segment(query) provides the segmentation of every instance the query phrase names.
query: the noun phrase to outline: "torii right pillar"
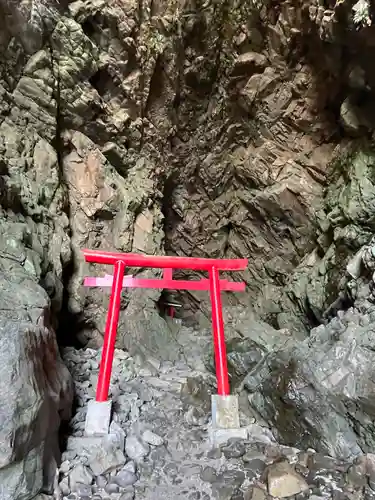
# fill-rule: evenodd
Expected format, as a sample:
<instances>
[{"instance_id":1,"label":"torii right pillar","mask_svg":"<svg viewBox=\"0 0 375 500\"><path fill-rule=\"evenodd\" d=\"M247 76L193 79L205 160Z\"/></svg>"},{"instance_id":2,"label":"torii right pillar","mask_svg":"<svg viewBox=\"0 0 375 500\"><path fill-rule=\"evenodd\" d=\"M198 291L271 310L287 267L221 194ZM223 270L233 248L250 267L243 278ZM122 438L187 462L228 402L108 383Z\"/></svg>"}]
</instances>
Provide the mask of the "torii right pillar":
<instances>
[{"instance_id":1,"label":"torii right pillar","mask_svg":"<svg viewBox=\"0 0 375 500\"><path fill-rule=\"evenodd\" d=\"M225 439L230 431L241 434L241 438L244 432L240 428L239 408L237 395L230 395L227 362L221 295L219 272L216 267L212 267L209 272L210 286L210 293L212 312L212 323L214 347L215 363L218 393L212 396L212 413L213 441L221 441L220 434Z\"/></svg>"}]
</instances>

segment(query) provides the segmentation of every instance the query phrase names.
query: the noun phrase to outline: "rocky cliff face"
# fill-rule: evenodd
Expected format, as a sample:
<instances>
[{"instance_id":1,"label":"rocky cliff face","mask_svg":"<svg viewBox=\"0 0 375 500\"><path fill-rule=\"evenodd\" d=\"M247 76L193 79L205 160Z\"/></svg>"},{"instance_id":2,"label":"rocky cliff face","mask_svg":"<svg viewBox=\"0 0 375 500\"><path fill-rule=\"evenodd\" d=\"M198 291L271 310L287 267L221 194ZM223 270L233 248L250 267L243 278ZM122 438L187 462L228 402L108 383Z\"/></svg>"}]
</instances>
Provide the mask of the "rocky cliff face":
<instances>
[{"instance_id":1,"label":"rocky cliff face","mask_svg":"<svg viewBox=\"0 0 375 500\"><path fill-rule=\"evenodd\" d=\"M103 331L103 294L82 289L81 280L84 271L80 249L85 246L144 252L223 257L238 256L250 257L249 269L240 276L248 284L246 295L228 300L253 306L260 315L277 326L300 329L318 321L335 297L337 283L331 292L323 291L320 302L309 293L305 268L330 263L331 232L342 223L337 221L337 189L325 192L329 165L345 135L369 135L373 125L363 117L371 103L372 70L366 56L371 55L371 28L356 31L341 21L350 2L340 2L335 11L310 2L285 2L279 7L267 1L261 8L250 2L193 4L79 1L63 4L25 3L18 9L6 4L10 19L3 34L3 133L7 144L7 136L27 134L30 126L49 146L40 146L46 157L42 166L32 164L25 173L38 185L38 193L30 192L34 211L46 209L60 197L61 233L67 248L62 259L67 287L66 303L79 331ZM47 289L58 310L62 299L61 284L50 270ZM5 177L8 186L21 185L20 169L6 169ZM205 308L205 298L197 295L186 297L187 309ZM359 167L359 183L372 183ZM8 144L3 155L17 162ZM149 294L150 310L159 294ZM137 299L126 298L131 311ZM322 279L333 282L327 268ZM355 228L361 222L345 217ZM19 26L27 26L21 37Z\"/></svg>"},{"instance_id":2,"label":"rocky cliff face","mask_svg":"<svg viewBox=\"0 0 375 500\"><path fill-rule=\"evenodd\" d=\"M262 3L241 0L181 2L116 0L26 1L19 3L0 1L0 152L1 298L5 351L19 338L8 368L17 372L20 358L27 360L31 383L36 389L27 405L38 409L41 399L50 401L51 418L58 426L58 411L68 406L70 380L60 364L53 332L59 327L60 342L71 343L71 336L100 345L107 301L104 293L82 288L82 277L90 271L82 262L81 247L149 253L223 257L249 257L248 271L235 277L246 280L248 292L240 297L229 296L227 302L253 308L259 317L302 338L341 305L355 298L344 274L347 261L371 236L374 216L373 151L370 138L373 131L373 27L356 28L351 10L355 2L266 1ZM180 348L156 310L159 292L125 294L118 344L137 354L176 359ZM15 411L9 404L4 411L4 441L12 443L2 456L0 475L8 466L21 467L20 457L33 453L33 464L44 462L45 431L24 438L25 445L7 438L21 426L14 418ZM192 294L181 297L185 304L185 315L207 312L206 297ZM53 396L38 374L42 369L53 386ZM30 420L43 428L36 409ZM43 482L39 474L32 491L37 491ZM93 267L92 274L111 271ZM48 362L45 353L50 352L56 363ZM19 498L25 493L20 479ZM21 388L14 397L23 400Z\"/></svg>"}]
</instances>

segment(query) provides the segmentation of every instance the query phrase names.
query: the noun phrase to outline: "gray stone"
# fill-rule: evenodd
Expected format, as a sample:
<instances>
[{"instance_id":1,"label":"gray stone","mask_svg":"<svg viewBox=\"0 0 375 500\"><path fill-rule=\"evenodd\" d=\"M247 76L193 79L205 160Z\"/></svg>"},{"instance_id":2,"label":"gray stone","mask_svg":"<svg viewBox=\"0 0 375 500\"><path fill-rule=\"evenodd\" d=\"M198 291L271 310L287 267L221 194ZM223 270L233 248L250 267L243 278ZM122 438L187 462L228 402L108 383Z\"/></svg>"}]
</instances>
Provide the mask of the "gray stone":
<instances>
[{"instance_id":1,"label":"gray stone","mask_svg":"<svg viewBox=\"0 0 375 500\"><path fill-rule=\"evenodd\" d=\"M70 485L72 490L76 492L76 485L78 484L91 485L93 480L93 477L91 473L88 469L88 468L81 464L79 464L76 466L70 471L69 476Z\"/></svg>"},{"instance_id":2,"label":"gray stone","mask_svg":"<svg viewBox=\"0 0 375 500\"><path fill-rule=\"evenodd\" d=\"M68 477L64 477L59 484L59 486L63 495L66 496L70 494L71 490L69 483L69 479Z\"/></svg>"},{"instance_id":3,"label":"gray stone","mask_svg":"<svg viewBox=\"0 0 375 500\"><path fill-rule=\"evenodd\" d=\"M247 471L251 471L255 474L253 475L258 477L263 473L266 468L266 464L264 460L257 458L253 458L255 459L250 459L246 460L245 465L245 469L246 467Z\"/></svg>"},{"instance_id":4,"label":"gray stone","mask_svg":"<svg viewBox=\"0 0 375 500\"><path fill-rule=\"evenodd\" d=\"M107 480L105 476L100 476L102 475L98 476L97 476L95 481L96 483L99 488L104 488L107 484L108 481Z\"/></svg>"},{"instance_id":5,"label":"gray stone","mask_svg":"<svg viewBox=\"0 0 375 500\"><path fill-rule=\"evenodd\" d=\"M238 493L238 489L242 484L245 479L245 474L241 471L233 469L234 470L226 470L222 472L217 476L217 480L212 485L212 490L215 496L219 500L230 500L234 494Z\"/></svg>"},{"instance_id":6,"label":"gray stone","mask_svg":"<svg viewBox=\"0 0 375 500\"><path fill-rule=\"evenodd\" d=\"M128 491L127 491L122 494L119 499L120 500L134 500L135 496L135 493L133 489Z\"/></svg>"},{"instance_id":7,"label":"gray stone","mask_svg":"<svg viewBox=\"0 0 375 500\"><path fill-rule=\"evenodd\" d=\"M246 451L246 447L243 441L238 439L230 439L226 445L222 446L222 448L221 449L224 455L227 459L234 458L238 458L242 457L245 453Z\"/></svg>"},{"instance_id":8,"label":"gray stone","mask_svg":"<svg viewBox=\"0 0 375 500\"><path fill-rule=\"evenodd\" d=\"M43 326L36 326L32 322L7 320L3 316L0 320L0 350L2 357L0 369L0 391L2 404L0 406L0 441L3 445L0 454L0 481L3 500L16 500L20 498L30 498L38 493L44 485L48 490L52 486L56 465L59 460L58 435L60 415L69 414L72 397L72 388L69 374L61 362L53 332ZM41 308L38 312L41 324L48 309L48 300L44 291L25 276L23 285L13 282L12 291L8 296L7 290L12 281L5 282L5 277L2 273L3 284L0 284L0 309L5 307L20 312L26 307L27 302ZM13 435L18 436L16 441L8 439Z\"/></svg>"},{"instance_id":9,"label":"gray stone","mask_svg":"<svg viewBox=\"0 0 375 500\"><path fill-rule=\"evenodd\" d=\"M313 331L309 339L288 346L273 353L245 377L244 385L250 393L250 405L274 430L275 436L286 444L296 445L300 448L312 448L335 457L348 458L360 455L362 449L368 449L370 443L375 442L375 429L371 424L374 411L371 405L365 404L371 394L373 364L375 360L372 351L366 348L375 341L372 325L362 326L350 321L345 330L339 333L328 324L326 327ZM339 358L346 359L345 368L339 367L335 361ZM350 419L344 416L351 415Z\"/></svg>"},{"instance_id":10,"label":"gray stone","mask_svg":"<svg viewBox=\"0 0 375 500\"><path fill-rule=\"evenodd\" d=\"M122 470L126 471L131 472L134 474L135 474L137 470L137 466L136 466L135 462L131 461L128 461L124 466Z\"/></svg>"},{"instance_id":11,"label":"gray stone","mask_svg":"<svg viewBox=\"0 0 375 500\"><path fill-rule=\"evenodd\" d=\"M216 447L222 445L232 439L240 439L244 440L248 438L248 430L245 428L233 429L235 428L229 429L221 429L211 428L209 431L210 437L210 441L213 447Z\"/></svg>"},{"instance_id":12,"label":"gray stone","mask_svg":"<svg viewBox=\"0 0 375 500\"><path fill-rule=\"evenodd\" d=\"M267 494L264 490L257 487L251 487L245 492L244 496L244 500L266 500L267 496Z\"/></svg>"},{"instance_id":13,"label":"gray stone","mask_svg":"<svg viewBox=\"0 0 375 500\"><path fill-rule=\"evenodd\" d=\"M105 489L106 493L111 494L109 495L115 494L119 492L119 485L112 483L110 483L106 485L104 489Z\"/></svg>"},{"instance_id":14,"label":"gray stone","mask_svg":"<svg viewBox=\"0 0 375 500\"><path fill-rule=\"evenodd\" d=\"M121 470L114 478L113 481L119 486L123 488L125 488L132 485L137 481L137 477L136 476L133 472L125 470Z\"/></svg>"},{"instance_id":15,"label":"gray stone","mask_svg":"<svg viewBox=\"0 0 375 500\"><path fill-rule=\"evenodd\" d=\"M207 457L210 459L220 459L222 455L222 452L220 448L214 448L207 453Z\"/></svg>"},{"instance_id":16,"label":"gray stone","mask_svg":"<svg viewBox=\"0 0 375 500\"><path fill-rule=\"evenodd\" d=\"M125 457L122 451L114 446L110 446L106 447L100 447L95 449L92 454L90 454L88 463L95 476L100 476L112 471L124 465L126 461Z\"/></svg>"},{"instance_id":17,"label":"gray stone","mask_svg":"<svg viewBox=\"0 0 375 500\"><path fill-rule=\"evenodd\" d=\"M346 478L349 483L356 488L361 489L365 486L367 485L368 479L366 476L366 472L363 467L357 465L353 465L348 469L347 473ZM371 484L371 480L369 480L369 486L372 487Z\"/></svg>"},{"instance_id":18,"label":"gray stone","mask_svg":"<svg viewBox=\"0 0 375 500\"><path fill-rule=\"evenodd\" d=\"M91 498L92 494L92 488L90 485L84 484L76 483L75 488L75 492L81 497L86 497Z\"/></svg>"},{"instance_id":19,"label":"gray stone","mask_svg":"<svg viewBox=\"0 0 375 500\"><path fill-rule=\"evenodd\" d=\"M144 442L154 446L160 446L164 443L164 439L156 434L149 430L146 430L142 435L142 439Z\"/></svg>"},{"instance_id":20,"label":"gray stone","mask_svg":"<svg viewBox=\"0 0 375 500\"><path fill-rule=\"evenodd\" d=\"M279 462L269 466L267 475L268 493L274 497L284 498L293 496L309 489L309 487L303 477L296 473L292 467L286 462Z\"/></svg>"},{"instance_id":21,"label":"gray stone","mask_svg":"<svg viewBox=\"0 0 375 500\"><path fill-rule=\"evenodd\" d=\"M146 457L150 451L150 448L148 444L143 442L140 438L135 435L133 435L126 438L125 450L128 457L136 462L142 461Z\"/></svg>"},{"instance_id":22,"label":"gray stone","mask_svg":"<svg viewBox=\"0 0 375 500\"><path fill-rule=\"evenodd\" d=\"M216 470L211 467L208 466L203 468L200 474L200 477L204 482L213 483L217 480L217 475Z\"/></svg>"},{"instance_id":23,"label":"gray stone","mask_svg":"<svg viewBox=\"0 0 375 500\"><path fill-rule=\"evenodd\" d=\"M111 422L109 430L110 430L110 434L112 434L115 438L118 444L119 449L123 451L125 447L125 442L126 434L122 427L116 422L112 421L114 422Z\"/></svg>"},{"instance_id":24,"label":"gray stone","mask_svg":"<svg viewBox=\"0 0 375 500\"><path fill-rule=\"evenodd\" d=\"M65 473L66 473L72 468L72 464L68 460L64 460L61 464L59 468L60 472L64 474Z\"/></svg>"}]
</instances>

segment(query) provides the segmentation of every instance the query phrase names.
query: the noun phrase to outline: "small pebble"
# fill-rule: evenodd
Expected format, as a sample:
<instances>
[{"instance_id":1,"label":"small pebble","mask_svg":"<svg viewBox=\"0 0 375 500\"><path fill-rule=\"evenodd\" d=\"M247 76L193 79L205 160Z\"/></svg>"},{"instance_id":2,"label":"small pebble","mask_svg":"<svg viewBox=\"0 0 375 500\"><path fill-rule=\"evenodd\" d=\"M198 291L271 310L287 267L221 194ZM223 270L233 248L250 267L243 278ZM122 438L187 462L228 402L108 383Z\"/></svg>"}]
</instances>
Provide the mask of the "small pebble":
<instances>
[{"instance_id":1,"label":"small pebble","mask_svg":"<svg viewBox=\"0 0 375 500\"><path fill-rule=\"evenodd\" d=\"M105 488L106 493L110 494L114 494L119 492L119 487L118 485L113 483L112 483L107 484Z\"/></svg>"},{"instance_id":2,"label":"small pebble","mask_svg":"<svg viewBox=\"0 0 375 500\"><path fill-rule=\"evenodd\" d=\"M101 475L96 478L96 483L99 488L104 488L107 484L107 480L104 475L103 477Z\"/></svg>"},{"instance_id":3,"label":"small pebble","mask_svg":"<svg viewBox=\"0 0 375 500\"><path fill-rule=\"evenodd\" d=\"M81 464L78 464L77 466L72 469L69 475L69 480L71 487L73 491L77 491L76 485L78 484L91 485L93 479L93 475L91 473L88 469L88 468Z\"/></svg>"},{"instance_id":4,"label":"small pebble","mask_svg":"<svg viewBox=\"0 0 375 500\"><path fill-rule=\"evenodd\" d=\"M149 447L148 443L144 443L141 439L134 435L133 435L126 438L125 450L129 458L138 462L147 456L150 451L150 447Z\"/></svg>"},{"instance_id":5,"label":"small pebble","mask_svg":"<svg viewBox=\"0 0 375 500\"><path fill-rule=\"evenodd\" d=\"M118 473L114 479L114 482L119 486L123 488L133 485L137 480L137 478L135 474L129 471L123 470Z\"/></svg>"},{"instance_id":6,"label":"small pebble","mask_svg":"<svg viewBox=\"0 0 375 500\"><path fill-rule=\"evenodd\" d=\"M144 441L149 444L155 446L160 446L164 443L164 439L156 434L149 430L147 430L143 433L142 437L143 441Z\"/></svg>"},{"instance_id":7,"label":"small pebble","mask_svg":"<svg viewBox=\"0 0 375 500\"><path fill-rule=\"evenodd\" d=\"M227 459L234 458L238 458L242 457L245 453L246 452L246 448L242 440L232 439L234 440L229 440L229 441L226 445L221 448L224 455Z\"/></svg>"},{"instance_id":8,"label":"small pebble","mask_svg":"<svg viewBox=\"0 0 375 500\"><path fill-rule=\"evenodd\" d=\"M217 475L215 469L209 466L203 468L200 474L200 477L202 481L207 482L212 484L213 483L217 480Z\"/></svg>"},{"instance_id":9,"label":"small pebble","mask_svg":"<svg viewBox=\"0 0 375 500\"><path fill-rule=\"evenodd\" d=\"M72 466L70 462L71 461L65 460L61 463L59 470L61 473L66 474L70 470Z\"/></svg>"},{"instance_id":10,"label":"small pebble","mask_svg":"<svg viewBox=\"0 0 375 500\"><path fill-rule=\"evenodd\" d=\"M135 493L133 489L128 491L127 491L122 494L119 500L134 500L135 496Z\"/></svg>"},{"instance_id":11,"label":"small pebble","mask_svg":"<svg viewBox=\"0 0 375 500\"><path fill-rule=\"evenodd\" d=\"M133 473L134 474L136 473L137 469L135 462L131 461L130 461L126 463L122 469L124 471L128 471Z\"/></svg>"},{"instance_id":12,"label":"small pebble","mask_svg":"<svg viewBox=\"0 0 375 500\"><path fill-rule=\"evenodd\" d=\"M88 485L84 484L76 484L75 487L75 492L80 496L86 496L91 497L92 495L92 487Z\"/></svg>"}]
</instances>

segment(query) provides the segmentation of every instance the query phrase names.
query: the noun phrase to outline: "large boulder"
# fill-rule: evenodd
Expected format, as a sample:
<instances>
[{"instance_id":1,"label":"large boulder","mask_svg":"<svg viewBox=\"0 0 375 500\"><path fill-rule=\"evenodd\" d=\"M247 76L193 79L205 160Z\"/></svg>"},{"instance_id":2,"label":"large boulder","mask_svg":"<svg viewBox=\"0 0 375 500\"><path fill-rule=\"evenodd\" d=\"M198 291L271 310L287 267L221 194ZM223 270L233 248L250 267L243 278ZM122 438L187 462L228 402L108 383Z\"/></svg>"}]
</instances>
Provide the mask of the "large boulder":
<instances>
[{"instance_id":1,"label":"large boulder","mask_svg":"<svg viewBox=\"0 0 375 500\"><path fill-rule=\"evenodd\" d=\"M66 205L66 190L61 181L59 155L51 143L56 135L56 105L51 86L39 86L28 77L27 70L19 81L10 80L0 82L1 101L0 128L0 333L1 366L0 373L0 497L5 500L29 500L43 490L51 492L59 454L59 427L62 419L68 418L72 403L73 393L70 375L60 359L55 332L63 302L64 290L64 273L71 260L71 253ZM18 62L13 59L15 76Z\"/></svg>"},{"instance_id":2,"label":"large boulder","mask_svg":"<svg viewBox=\"0 0 375 500\"><path fill-rule=\"evenodd\" d=\"M237 387L241 387L245 376L252 370L270 353L281 348L291 341L295 338L287 329L277 330L268 324L258 319L255 313L249 308L245 308L241 306L229 308L224 308L225 332L228 370L232 388ZM213 344L210 342L206 349L205 357L206 367L213 373L215 373L215 365ZM300 338L305 338L303 331Z\"/></svg>"},{"instance_id":3,"label":"large boulder","mask_svg":"<svg viewBox=\"0 0 375 500\"><path fill-rule=\"evenodd\" d=\"M60 455L58 436L61 419L69 419L73 394L70 376L60 357L54 333L50 326L49 300L45 291L31 278L16 269L12 276L2 274L0 281L0 441L0 496L2 500L29 500L42 490L51 491L56 468L59 463Z\"/></svg>"},{"instance_id":4,"label":"large boulder","mask_svg":"<svg viewBox=\"0 0 375 500\"><path fill-rule=\"evenodd\" d=\"M350 300L347 287L349 277L345 271L349 261L371 238L375 225L375 185L373 172L375 164L374 147L370 144L350 145L338 155L331 165L330 182L325 195L325 210L319 213L320 233L318 244L311 253L306 255L292 273L282 293L278 298L279 309L277 320L279 326L289 328L295 332L302 331L308 332L309 328L318 324L325 319L333 316L338 309L348 307Z\"/></svg>"},{"instance_id":5,"label":"large boulder","mask_svg":"<svg viewBox=\"0 0 375 500\"><path fill-rule=\"evenodd\" d=\"M375 374L374 369L375 355L373 349L375 338L375 330L372 314L366 315L352 308L336 317L326 326L322 325L312 330L310 338L301 342L291 341L283 348L270 353L245 377L244 386L249 393L250 406L275 430L275 434L281 442L304 449L309 447L334 457L347 458L372 450L375 445L375 405L373 399Z\"/></svg>"}]
</instances>

